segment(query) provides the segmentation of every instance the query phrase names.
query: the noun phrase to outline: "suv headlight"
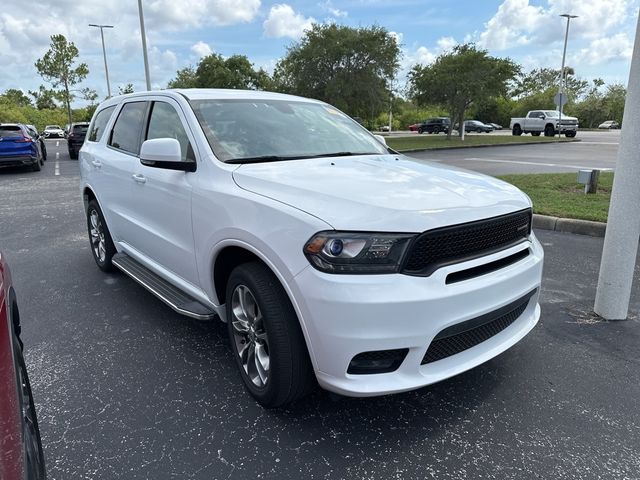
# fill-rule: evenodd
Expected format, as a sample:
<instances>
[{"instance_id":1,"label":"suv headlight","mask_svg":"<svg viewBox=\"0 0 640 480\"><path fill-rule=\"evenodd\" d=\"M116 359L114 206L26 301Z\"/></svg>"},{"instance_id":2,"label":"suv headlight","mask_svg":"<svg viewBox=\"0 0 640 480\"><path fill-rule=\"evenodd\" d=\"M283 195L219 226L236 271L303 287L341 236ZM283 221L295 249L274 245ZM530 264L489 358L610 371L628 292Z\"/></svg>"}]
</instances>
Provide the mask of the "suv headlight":
<instances>
[{"instance_id":1,"label":"suv headlight","mask_svg":"<svg viewBox=\"0 0 640 480\"><path fill-rule=\"evenodd\" d=\"M399 271L405 253L410 242L416 236L412 234L400 234L324 231L316 234L306 243L303 252L314 268L327 273L364 274L372 274L395 273Z\"/></svg>"}]
</instances>

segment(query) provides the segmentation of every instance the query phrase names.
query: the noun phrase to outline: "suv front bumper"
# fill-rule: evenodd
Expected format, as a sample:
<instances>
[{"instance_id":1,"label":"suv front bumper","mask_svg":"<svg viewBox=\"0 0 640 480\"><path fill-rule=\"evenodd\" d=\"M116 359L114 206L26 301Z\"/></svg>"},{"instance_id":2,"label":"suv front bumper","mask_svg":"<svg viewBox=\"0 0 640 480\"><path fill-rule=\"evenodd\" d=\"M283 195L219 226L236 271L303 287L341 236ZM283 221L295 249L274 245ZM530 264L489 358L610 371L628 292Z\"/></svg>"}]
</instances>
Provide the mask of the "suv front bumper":
<instances>
[{"instance_id":1,"label":"suv front bumper","mask_svg":"<svg viewBox=\"0 0 640 480\"><path fill-rule=\"evenodd\" d=\"M532 234L529 241L485 257L441 268L428 277L401 275L335 275L322 273L309 266L293 279L292 289L301 317L318 382L325 389L349 396L369 396L407 391L437 382L463 372L489 360L521 340L536 324L540 315L538 300L542 273L543 255L542 247ZM434 337L447 327L494 312L535 290L523 312L508 327L479 344L448 357L422 365L423 358ZM347 372L352 359L362 352L409 349L398 369L389 373L351 374ZM520 261L488 274L451 284L445 284L447 275L507 257L524 249L529 249L529 255Z\"/></svg>"}]
</instances>

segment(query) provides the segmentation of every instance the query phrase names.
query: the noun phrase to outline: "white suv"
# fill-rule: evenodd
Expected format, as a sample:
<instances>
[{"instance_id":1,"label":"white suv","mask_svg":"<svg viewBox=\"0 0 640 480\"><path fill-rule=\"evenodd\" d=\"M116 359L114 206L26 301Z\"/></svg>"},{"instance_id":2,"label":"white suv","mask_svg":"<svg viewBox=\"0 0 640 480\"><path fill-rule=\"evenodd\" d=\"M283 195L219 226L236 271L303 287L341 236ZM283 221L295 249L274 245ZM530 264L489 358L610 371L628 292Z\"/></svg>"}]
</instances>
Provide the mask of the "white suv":
<instances>
[{"instance_id":1,"label":"white suv","mask_svg":"<svg viewBox=\"0 0 640 480\"><path fill-rule=\"evenodd\" d=\"M317 381L324 389L351 396L370 396L414 389L448 378L491 359L523 338L538 321L543 252L531 229L531 206L529 198L512 185L474 173L416 161L396 153L350 118L326 103L287 95L239 90L169 90L123 95L103 102L97 109L80 153L81 183L93 256L101 270L121 269L178 312L199 319L220 318L227 322L231 346L246 388L265 407L281 406L303 396Z\"/></svg>"}]
</instances>

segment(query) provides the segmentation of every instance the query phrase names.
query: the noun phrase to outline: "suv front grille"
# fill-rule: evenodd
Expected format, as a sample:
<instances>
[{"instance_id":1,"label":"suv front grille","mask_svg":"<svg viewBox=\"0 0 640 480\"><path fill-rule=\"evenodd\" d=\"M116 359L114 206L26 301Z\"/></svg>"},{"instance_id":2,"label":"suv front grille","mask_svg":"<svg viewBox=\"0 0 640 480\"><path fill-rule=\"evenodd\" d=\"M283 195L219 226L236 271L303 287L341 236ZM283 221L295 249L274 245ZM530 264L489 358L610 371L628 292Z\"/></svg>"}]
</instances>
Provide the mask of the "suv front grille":
<instances>
[{"instance_id":1,"label":"suv front grille","mask_svg":"<svg viewBox=\"0 0 640 480\"><path fill-rule=\"evenodd\" d=\"M469 260L505 249L527 239L531 231L531 223L532 213L530 208L516 212L487 219L430 230L419 235L410 247L402 272L411 275L429 276L440 267Z\"/></svg>"},{"instance_id":2,"label":"suv front grille","mask_svg":"<svg viewBox=\"0 0 640 480\"><path fill-rule=\"evenodd\" d=\"M443 330L435 336L423 358L422 365L443 359L469 349L485 341L499 333L508 327L523 314L529 303L530 298L535 294L536 289L508 305L488 314L454 325Z\"/></svg>"}]
</instances>

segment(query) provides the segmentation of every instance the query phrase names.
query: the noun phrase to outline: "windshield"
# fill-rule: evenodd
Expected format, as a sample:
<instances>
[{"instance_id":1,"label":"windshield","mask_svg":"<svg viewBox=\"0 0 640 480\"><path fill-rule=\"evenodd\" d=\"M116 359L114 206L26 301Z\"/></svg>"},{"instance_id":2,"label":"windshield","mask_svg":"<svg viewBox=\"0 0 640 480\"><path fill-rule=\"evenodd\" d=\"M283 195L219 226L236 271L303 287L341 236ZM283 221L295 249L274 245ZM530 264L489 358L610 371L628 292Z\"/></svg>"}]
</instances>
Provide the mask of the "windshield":
<instances>
[{"instance_id":1,"label":"windshield","mask_svg":"<svg viewBox=\"0 0 640 480\"><path fill-rule=\"evenodd\" d=\"M544 112L546 116L546 117L555 118L557 118L559 115L557 111L546 111Z\"/></svg>"},{"instance_id":2,"label":"windshield","mask_svg":"<svg viewBox=\"0 0 640 480\"><path fill-rule=\"evenodd\" d=\"M191 104L213 151L220 160L240 163L244 160L272 161L340 154L348 155L361 154L385 154L389 151L366 130L350 118L331 106L325 104L284 100L277 100L245 99L247 100L193 100Z\"/></svg>"}]
</instances>

